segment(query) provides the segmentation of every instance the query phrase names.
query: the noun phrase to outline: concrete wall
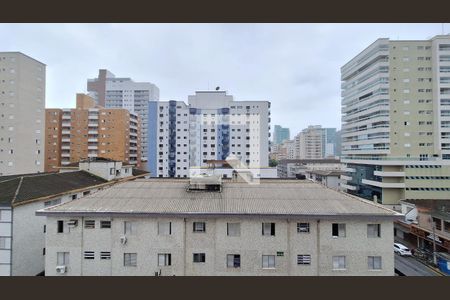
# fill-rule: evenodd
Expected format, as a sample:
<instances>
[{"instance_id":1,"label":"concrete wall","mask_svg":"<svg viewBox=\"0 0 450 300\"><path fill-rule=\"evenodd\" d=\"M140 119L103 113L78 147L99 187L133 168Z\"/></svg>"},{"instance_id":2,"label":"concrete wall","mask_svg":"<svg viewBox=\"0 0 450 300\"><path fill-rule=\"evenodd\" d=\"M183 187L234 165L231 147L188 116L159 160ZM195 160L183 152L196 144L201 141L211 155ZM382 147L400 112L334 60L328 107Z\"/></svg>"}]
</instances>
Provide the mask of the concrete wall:
<instances>
[{"instance_id":1,"label":"concrete wall","mask_svg":"<svg viewBox=\"0 0 450 300\"><path fill-rule=\"evenodd\" d=\"M47 217L46 256L46 275L56 276L57 252L70 252L68 272L62 276L95 275L153 275L156 271L164 275L389 275L394 276L394 255L392 250L393 238L393 221L367 220L348 220L344 221L287 219L261 218L206 218L202 219L164 218L91 218ZM69 221L71 219L78 219L78 226L65 233L57 233L57 220ZM332 270L332 258L336 255L345 255L347 259L347 269L336 271ZM172 222L172 236L158 236L158 222L162 220ZM346 237L332 238L332 222L346 223ZM241 254L241 268L226 268L226 254ZM367 224L381 223L381 238L367 238ZM368 256L382 256L382 270L372 271L368 269ZM135 222L133 234L127 236L127 243L122 245L119 238L124 235L124 220ZM227 236L227 222L239 222L242 234L238 237ZM262 222L276 222L275 236L262 236ZM137 267L124 267L123 257L125 253L137 253ZM172 266L158 266L157 253L171 253ZM275 255L275 269L262 269L262 255ZM311 265L297 265L298 254L311 254ZM297 222L310 222L310 233L297 233ZM193 232L193 222L206 222L206 233ZM193 263L193 253L205 253L206 261L202 263ZM96 229L83 229L83 221L87 219L96 220ZM113 220L111 229L98 228L100 220ZM95 260L85 260L83 257L83 251L95 251ZM111 260L100 260L100 251L111 251Z\"/></svg>"},{"instance_id":2,"label":"concrete wall","mask_svg":"<svg viewBox=\"0 0 450 300\"><path fill-rule=\"evenodd\" d=\"M11 207L0 207L0 238L5 239L5 245L0 245L0 276L9 276L11 271L11 250L12 222Z\"/></svg>"}]
</instances>

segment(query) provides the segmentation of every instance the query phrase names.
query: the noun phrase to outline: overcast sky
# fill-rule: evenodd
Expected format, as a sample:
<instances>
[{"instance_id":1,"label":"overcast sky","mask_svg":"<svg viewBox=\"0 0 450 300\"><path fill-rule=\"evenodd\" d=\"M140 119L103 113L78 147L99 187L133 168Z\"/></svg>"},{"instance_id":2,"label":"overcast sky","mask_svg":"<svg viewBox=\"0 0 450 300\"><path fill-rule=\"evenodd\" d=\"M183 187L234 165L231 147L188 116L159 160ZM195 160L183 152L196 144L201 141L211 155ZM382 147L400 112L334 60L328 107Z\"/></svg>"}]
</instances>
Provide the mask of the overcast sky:
<instances>
[{"instance_id":1,"label":"overcast sky","mask_svg":"<svg viewBox=\"0 0 450 300\"><path fill-rule=\"evenodd\" d=\"M233 96L235 100L267 100L272 102L272 126L278 124L291 129L291 137L309 125L340 128L340 67L378 38L383 37L394 39L427 39L442 32L442 23L430 24L0 24L0 51L19 51L47 64L46 107L75 107L75 93L86 92L86 79L96 77L100 68L106 68L119 77L130 77L136 81L147 81L156 84L160 90L160 100L182 100L187 102L187 96L198 90L212 89L219 86ZM450 32L450 23L444 26L445 33Z\"/></svg>"}]
</instances>

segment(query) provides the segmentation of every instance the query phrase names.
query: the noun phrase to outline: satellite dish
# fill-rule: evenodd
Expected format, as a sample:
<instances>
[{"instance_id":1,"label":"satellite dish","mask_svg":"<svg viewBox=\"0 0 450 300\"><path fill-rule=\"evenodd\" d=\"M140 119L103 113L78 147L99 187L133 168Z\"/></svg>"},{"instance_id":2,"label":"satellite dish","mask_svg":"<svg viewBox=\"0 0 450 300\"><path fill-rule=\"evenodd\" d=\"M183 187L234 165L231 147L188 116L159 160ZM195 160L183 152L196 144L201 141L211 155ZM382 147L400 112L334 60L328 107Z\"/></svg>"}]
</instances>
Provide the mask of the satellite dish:
<instances>
[{"instance_id":1,"label":"satellite dish","mask_svg":"<svg viewBox=\"0 0 450 300\"><path fill-rule=\"evenodd\" d=\"M216 88L216 90L217 92L220 88L218 85Z\"/></svg>"}]
</instances>

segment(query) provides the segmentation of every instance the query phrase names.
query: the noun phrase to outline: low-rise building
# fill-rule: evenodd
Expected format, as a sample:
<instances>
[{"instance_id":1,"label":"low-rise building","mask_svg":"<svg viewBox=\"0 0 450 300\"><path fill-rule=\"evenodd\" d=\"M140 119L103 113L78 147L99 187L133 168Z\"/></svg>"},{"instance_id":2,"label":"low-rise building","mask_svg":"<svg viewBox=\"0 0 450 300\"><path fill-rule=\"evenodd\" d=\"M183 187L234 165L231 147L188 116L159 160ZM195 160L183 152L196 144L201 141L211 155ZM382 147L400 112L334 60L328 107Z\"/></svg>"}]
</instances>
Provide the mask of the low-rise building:
<instances>
[{"instance_id":1,"label":"low-rise building","mask_svg":"<svg viewBox=\"0 0 450 300\"><path fill-rule=\"evenodd\" d=\"M279 161L277 166L278 178L294 178L298 175L306 175L306 171L338 171L342 169L342 165L338 159L288 159Z\"/></svg>"},{"instance_id":2,"label":"low-rise building","mask_svg":"<svg viewBox=\"0 0 450 300\"><path fill-rule=\"evenodd\" d=\"M335 189L339 189L340 185L340 177L344 172L345 171L337 170L326 171L322 170L307 170L306 173L306 177L314 181L322 184L329 188Z\"/></svg>"},{"instance_id":3,"label":"low-rise building","mask_svg":"<svg viewBox=\"0 0 450 300\"><path fill-rule=\"evenodd\" d=\"M80 169L61 173L39 173L4 176L0 176L0 276L33 276L44 272L44 262L46 253L45 244L45 235L46 229L45 218L34 215L36 210L76 200L108 187L118 182L129 180L144 176L149 173L138 170L130 170L131 174L118 176L113 178L109 175L111 161L89 162L80 163ZM105 171L100 171L102 165ZM130 169L125 166L125 170Z\"/></svg>"},{"instance_id":4,"label":"low-rise building","mask_svg":"<svg viewBox=\"0 0 450 300\"><path fill-rule=\"evenodd\" d=\"M260 184L252 185L211 176L206 178L176 179L141 179L119 184L79 200L37 211L37 215L47 217L46 254L46 276L67 275L71 276L92 275L147 275L302 275L394 275L393 230L393 221L399 217L398 213L365 200L330 189L309 181L277 180L260 180Z\"/></svg>"}]
</instances>

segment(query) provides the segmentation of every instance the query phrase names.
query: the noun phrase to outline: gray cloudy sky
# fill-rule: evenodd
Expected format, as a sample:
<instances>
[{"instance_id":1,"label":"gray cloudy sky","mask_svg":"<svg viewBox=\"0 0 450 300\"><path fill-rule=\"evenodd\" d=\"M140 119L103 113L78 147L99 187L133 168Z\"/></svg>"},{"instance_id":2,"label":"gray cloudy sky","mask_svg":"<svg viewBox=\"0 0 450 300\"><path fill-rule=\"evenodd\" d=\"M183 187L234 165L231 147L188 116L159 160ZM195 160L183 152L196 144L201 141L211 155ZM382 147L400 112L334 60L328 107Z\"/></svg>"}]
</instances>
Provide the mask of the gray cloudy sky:
<instances>
[{"instance_id":1,"label":"gray cloudy sky","mask_svg":"<svg viewBox=\"0 0 450 300\"><path fill-rule=\"evenodd\" d=\"M326 127L340 127L340 67L379 37L388 37L392 39L426 39L442 32L442 23L430 24L0 24L0 51L20 51L47 64L47 82L46 107L73 107L75 103L75 94L86 90L86 79L96 77L99 68L107 68L117 76L130 77L136 81L149 81L160 87L160 100L182 100L187 102L187 96L197 91L219 86L234 96L235 100L269 100L272 104L272 125L278 124L291 128L291 136L311 124L320 124ZM445 24L445 33L450 32L450 25Z\"/></svg>"}]
</instances>

